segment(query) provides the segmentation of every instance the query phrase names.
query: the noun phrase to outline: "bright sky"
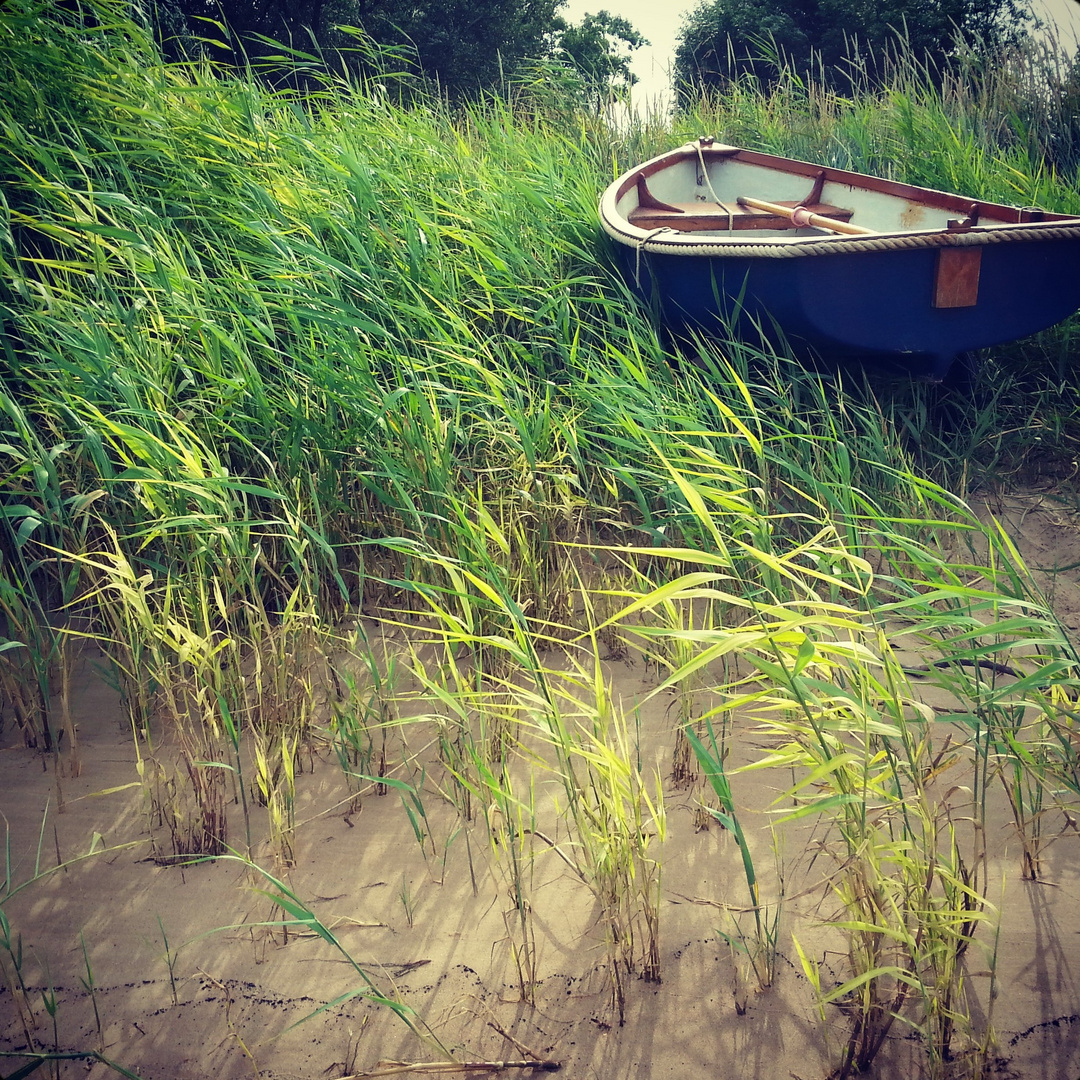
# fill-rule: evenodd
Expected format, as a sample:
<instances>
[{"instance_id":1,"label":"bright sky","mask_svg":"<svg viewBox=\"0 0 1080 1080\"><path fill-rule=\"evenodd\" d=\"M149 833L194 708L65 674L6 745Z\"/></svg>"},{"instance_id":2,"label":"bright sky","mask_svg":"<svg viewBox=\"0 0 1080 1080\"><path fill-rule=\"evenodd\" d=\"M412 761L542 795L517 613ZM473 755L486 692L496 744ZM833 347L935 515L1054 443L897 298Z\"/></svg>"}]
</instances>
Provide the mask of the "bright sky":
<instances>
[{"instance_id":1,"label":"bright sky","mask_svg":"<svg viewBox=\"0 0 1080 1080\"><path fill-rule=\"evenodd\" d=\"M631 66L639 81L633 92L637 107L667 93L678 31L685 13L697 6L698 0L586 0L567 0L563 13L570 21L577 22L586 14L604 10L627 18L652 44L635 51ZM1075 50L1075 42L1080 41L1080 0L1031 0L1036 13L1048 23L1057 26L1059 39L1071 51Z\"/></svg>"}]
</instances>

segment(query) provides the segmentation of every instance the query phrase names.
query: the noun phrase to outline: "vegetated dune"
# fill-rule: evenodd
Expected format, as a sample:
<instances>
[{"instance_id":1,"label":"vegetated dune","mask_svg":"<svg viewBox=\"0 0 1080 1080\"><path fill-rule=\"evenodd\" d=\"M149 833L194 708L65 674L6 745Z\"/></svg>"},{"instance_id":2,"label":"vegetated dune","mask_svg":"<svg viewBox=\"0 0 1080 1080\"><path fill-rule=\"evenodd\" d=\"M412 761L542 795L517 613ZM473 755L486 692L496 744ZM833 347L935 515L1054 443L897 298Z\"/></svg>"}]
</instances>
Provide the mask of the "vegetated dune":
<instances>
[{"instance_id":1,"label":"vegetated dune","mask_svg":"<svg viewBox=\"0 0 1080 1080\"><path fill-rule=\"evenodd\" d=\"M742 84L672 121L649 117L620 131L551 97L543 78L460 108L393 82L279 90L201 65L168 66L121 5L99 0L96 21L65 9L0 9L2 417L0 802L8 852L0 901L0 1073L339 1077L441 1062L448 1069L560 1067L569 1076L1005 1076L1070 1078L1080 1072L1075 981L1076 809L1080 795L1076 463L1080 394L1071 365L1073 325L984 357L965 388L899 384L856 368L806 370L781 350L727 337L675 342L655 327L611 265L594 217L596 195L624 165L705 130L754 146L881 172L982 197L1076 209L1061 87L1029 98L1030 53L941 86L899 57L888 92L853 84L852 95Z\"/></svg>"},{"instance_id":2,"label":"vegetated dune","mask_svg":"<svg viewBox=\"0 0 1080 1080\"><path fill-rule=\"evenodd\" d=\"M447 716L400 665L381 769L395 786L379 788L377 775L348 783L333 748L332 726L314 727L297 761L291 866L284 866L261 816L253 814L252 865L231 856L191 864L151 855L148 796L136 772L136 744L117 694L102 678L102 657L89 646L76 663L70 694L81 768L27 751L10 726L0 761L13 886L35 879L4 904L5 917L23 943L2 1039L9 1052L30 1037L43 1049L95 1050L145 1076L342 1076L373 1069L379 1061L556 1061L568 1075L673 1076L706 1069L747 1076L824 1076L835 1066L857 1012L851 991L824 1005L818 1002L852 974L841 884L853 858L838 837L836 810L771 824L790 807L791 768L739 771L783 745L762 727L760 705L737 707L725 722L732 802L725 812L694 757L677 758L675 715L686 703L646 656L628 651L575 674L575 651L562 644L545 656L567 720L596 727L597 678L606 695L608 746L623 755L616 785L627 809L636 790L648 796L643 855L657 867L655 969L647 981L640 970L647 927L632 903L611 919L610 897L595 886L566 813L557 753L527 708L507 722L516 693L528 704L528 681L519 675L479 678L512 746L503 780L466 804L440 742ZM981 1068L999 1076L1070 1076L1078 1060L1073 933L1078 893L1072 815L1045 805L1037 880L1023 880L1024 846L995 770L1009 780L1000 761L986 778L984 883L957 987L952 1053L938 1071L968 1069L964 1055L996 1032ZM960 722L935 732L925 796L965 847L979 842L971 827L977 769ZM1021 549L1047 568L1076 563L1077 518L1041 496L1023 494L997 508ZM914 990L885 1038L874 1068L902 1076L927 1072L924 1002ZM427 677L440 665L418 630L368 623L368 635L381 656L409 657ZM897 627L893 636L921 698L943 719L963 708L961 698L921 670L917 646ZM743 861L729 818L737 816L755 869L768 942L756 932ZM1078 617L1076 566L1052 577L1057 608L1066 626ZM236 775L226 787L230 845L247 853ZM718 705L716 672L708 672L693 691L697 712ZM523 939L514 891L525 895L528 931ZM166 736L154 752L165 763L176 749ZM986 669L996 692L1016 680ZM797 949L815 965L817 991ZM241 768L256 772L244 749ZM55 1004L56 1032L45 1003Z\"/></svg>"}]
</instances>

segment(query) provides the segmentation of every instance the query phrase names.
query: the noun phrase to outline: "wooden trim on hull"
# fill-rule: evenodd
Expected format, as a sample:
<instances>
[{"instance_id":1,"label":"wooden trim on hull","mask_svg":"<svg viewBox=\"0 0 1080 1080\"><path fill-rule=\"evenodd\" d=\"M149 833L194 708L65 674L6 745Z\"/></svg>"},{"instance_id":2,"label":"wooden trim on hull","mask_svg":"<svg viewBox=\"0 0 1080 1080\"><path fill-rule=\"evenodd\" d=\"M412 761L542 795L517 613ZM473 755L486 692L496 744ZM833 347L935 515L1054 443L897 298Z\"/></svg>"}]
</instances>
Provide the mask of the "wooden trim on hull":
<instances>
[{"instance_id":1,"label":"wooden trim on hull","mask_svg":"<svg viewBox=\"0 0 1080 1080\"><path fill-rule=\"evenodd\" d=\"M939 251L936 260L933 293L933 308L963 308L976 306L978 302L980 273L983 247L968 248L944 248Z\"/></svg>"}]
</instances>

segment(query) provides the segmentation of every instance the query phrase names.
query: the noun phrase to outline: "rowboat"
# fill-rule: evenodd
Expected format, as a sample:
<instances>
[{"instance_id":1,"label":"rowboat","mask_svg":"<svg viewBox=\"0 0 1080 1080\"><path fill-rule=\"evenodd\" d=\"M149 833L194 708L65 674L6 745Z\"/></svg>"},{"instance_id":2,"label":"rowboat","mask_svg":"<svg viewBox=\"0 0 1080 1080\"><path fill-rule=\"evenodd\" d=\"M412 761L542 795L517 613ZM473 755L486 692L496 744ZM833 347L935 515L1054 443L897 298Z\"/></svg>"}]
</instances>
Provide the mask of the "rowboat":
<instances>
[{"instance_id":1,"label":"rowboat","mask_svg":"<svg viewBox=\"0 0 1080 1080\"><path fill-rule=\"evenodd\" d=\"M916 375L940 380L960 354L1027 336L1061 321L1080 309L1080 217L1030 207L1016 208L731 146L704 137L628 170L606 189L600 203L600 222L619 247L624 272L635 290L674 331L719 329L718 320L740 337L758 337L829 357L888 357Z\"/></svg>"}]
</instances>

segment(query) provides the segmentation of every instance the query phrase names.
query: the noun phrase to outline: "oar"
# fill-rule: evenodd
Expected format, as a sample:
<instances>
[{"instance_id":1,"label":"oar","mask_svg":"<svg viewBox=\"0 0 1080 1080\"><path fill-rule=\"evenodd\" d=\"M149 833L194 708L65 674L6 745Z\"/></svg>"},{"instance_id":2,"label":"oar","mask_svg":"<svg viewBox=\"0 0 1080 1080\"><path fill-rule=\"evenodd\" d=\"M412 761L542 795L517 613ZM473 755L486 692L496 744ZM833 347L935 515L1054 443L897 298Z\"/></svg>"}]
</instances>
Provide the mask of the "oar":
<instances>
[{"instance_id":1,"label":"oar","mask_svg":"<svg viewBox=\"0 0 1080 1080\"><path fill-rule=\"evenodd\" d=\"M748 197L739 197L737 201L739 205L761 210L790 219L798 227L813 226L827 229L835 232L853 235L875 235L873 230L810 212L804 206L788 207Z\"/></svg>"}]
</instances>

